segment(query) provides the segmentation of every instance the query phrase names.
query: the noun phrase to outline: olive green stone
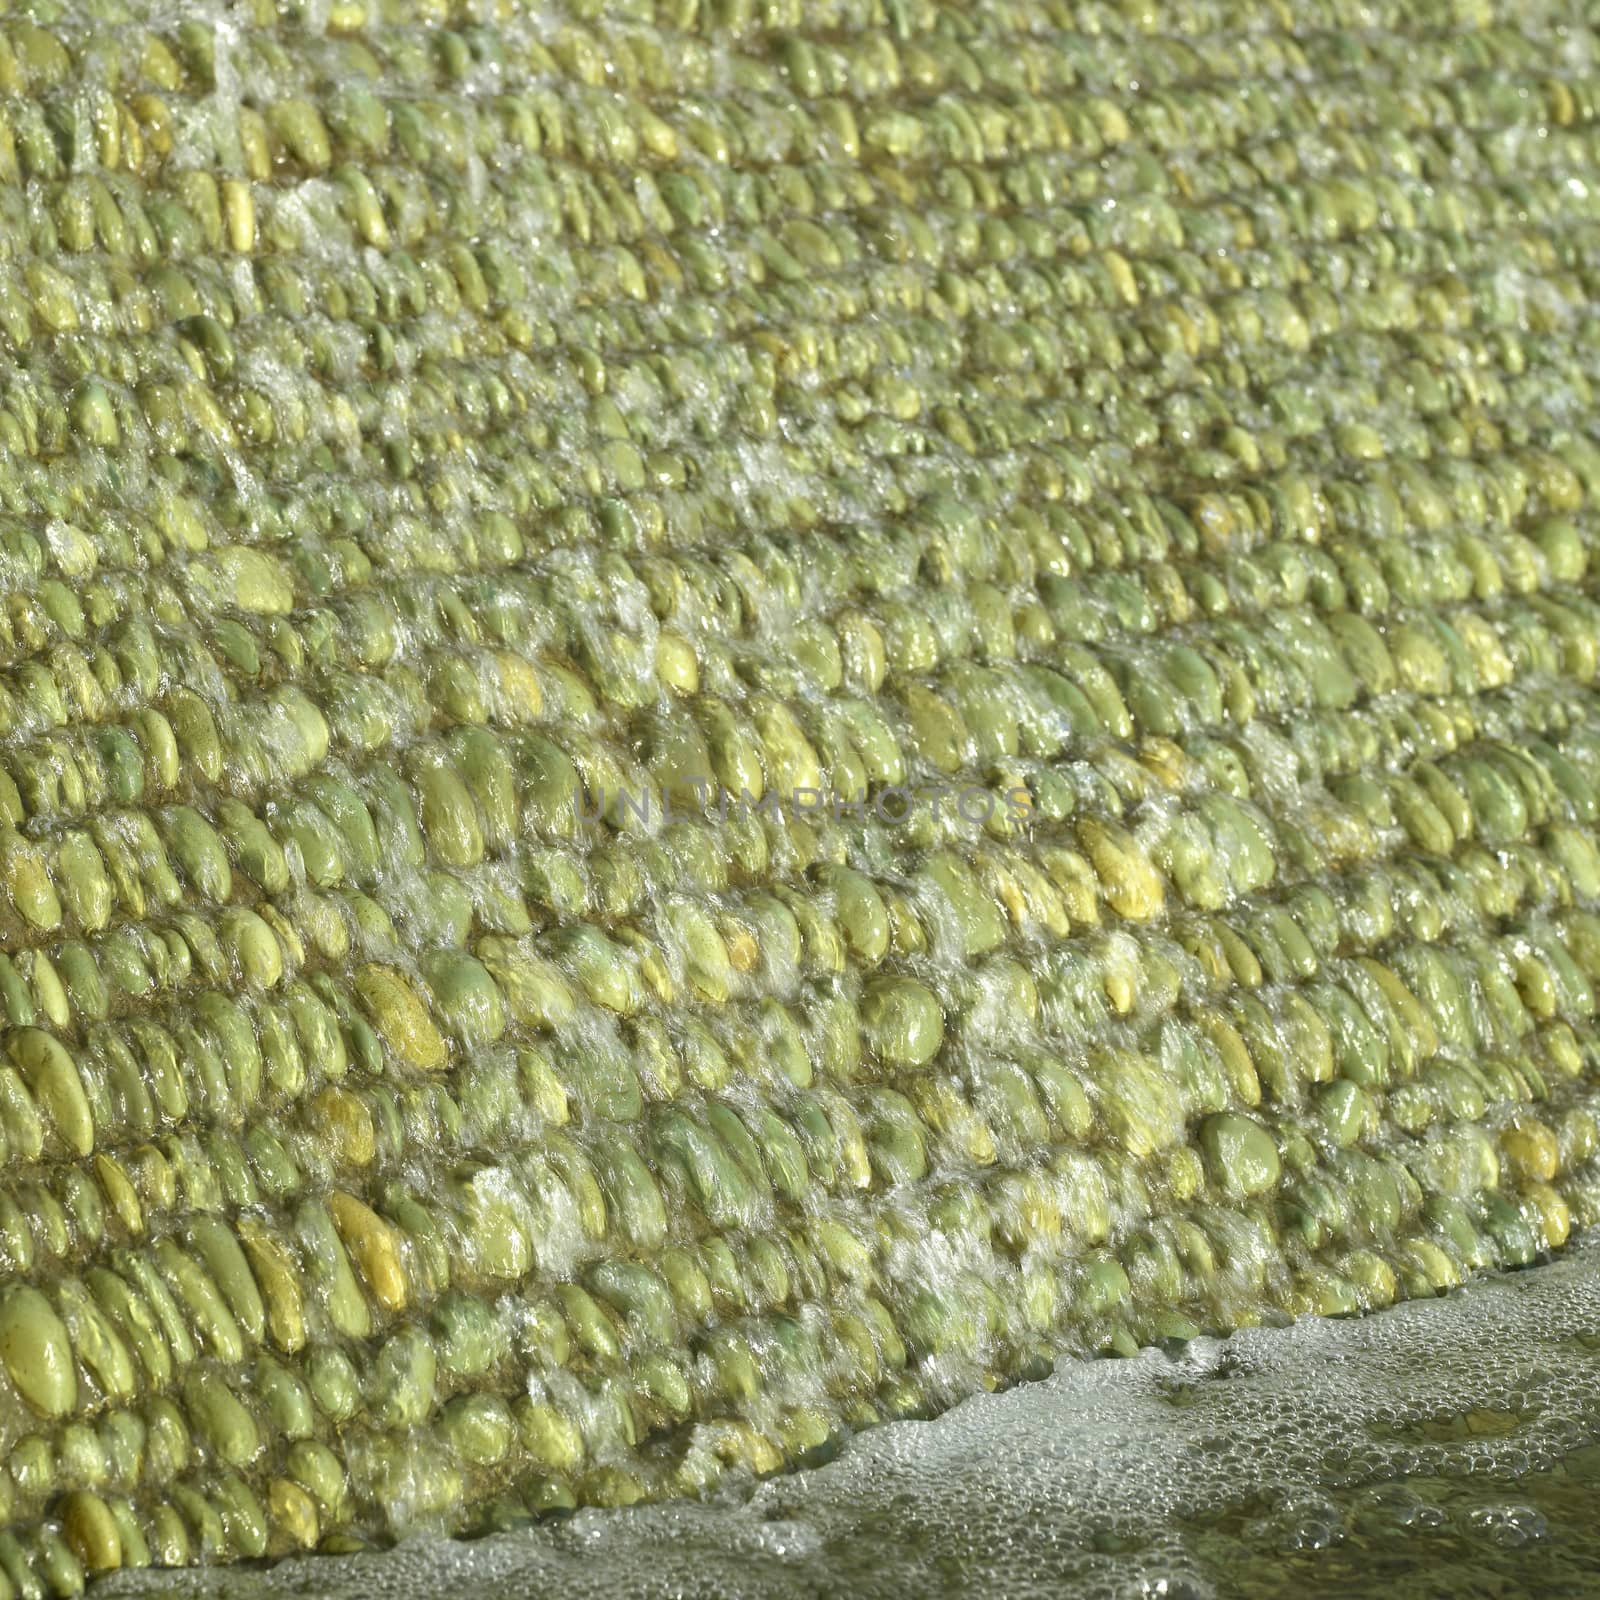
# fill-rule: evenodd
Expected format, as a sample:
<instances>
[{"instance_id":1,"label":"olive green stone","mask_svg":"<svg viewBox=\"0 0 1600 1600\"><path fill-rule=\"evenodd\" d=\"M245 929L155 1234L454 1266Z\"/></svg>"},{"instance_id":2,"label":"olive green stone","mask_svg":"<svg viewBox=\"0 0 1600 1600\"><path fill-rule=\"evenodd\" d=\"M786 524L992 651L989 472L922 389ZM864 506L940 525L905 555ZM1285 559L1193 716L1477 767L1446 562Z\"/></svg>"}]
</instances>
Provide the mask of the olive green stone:
<instances>
[{"instance_id":1,"label":"olive green stone","mask_svg":"<svg viewBox=\"0 0 1600 1600\"><path fill-rule=\"evenodd\" d=\"M95 1145L94 1121L78 1068L62 1043L44 1030L30 1027L14 1030L8 1038L5 1051L48 1114L65 1146L77 1155L87 1155Z\"/></svg>"},{"instance_id":2,"label":"olive green stone","mask_svg":"<svg viewBox=\"0 0 1600 1600\"><path fill-rule=\"evenodd\" d=\"M72 1352L66 1329L45 1297L36 1289L15 1283L0 1291L0 1359L21 1396L36 1410L49 1418L64 1415L76 1405L78 1387Z\"/></svg>"},{"instance_id":3,"label":"olive green stone","mask_svg":"<svg viewBox=\"0 0 1600 1600\"><path fill-rule=\"evenodd\" d=\"M1200 1140L1212 1181L1226 1193L1247 1196L1266 1192L1277 1184L1281 1171L1279 1155L1270 1135L1260 1123L1239 1114L1223 1113L1208 1118L1201 1126Z\"/></svg>"},{"instance_id":4,"label":"olive green stone","mask_svg":"<svg viewBox=\"0 0 1600 1600\"><path fill-rule=\"evenodd\" d=\"M64 1535L69 1546L87 1572L92 1574L112 1570L123 1564L123 1540L116 1519L107 1505L99 1496L85 1491L76 1491L65 1497L60 1509Z\"/></svg>"},{"instance_id":5,"label":"olive green stone","mask_svg":"<svg viewBox=\"0 0 1600 1600\"><path fill-rule=\"evenodd\" d=\"M924 1067L937 1054L944 1037L944 1019L938 1000L928 988L910 977L875 980L864 993L861 1005L862 1028L870 1047L883 1061L894 1066Z\"/></svg>"},{"instance_id":6,"label":"olive green stone","mask_svg":"<svg viewBox=\"0 0 1600 1600\"><path fill-rule=\"evenodd\" d=\"M1589 304L1594 18L1550 5L1453 7L1450 23L1245 5L1238 13L789 5L470 7L360 1L153 20L95 0L35 0L0 23L0 574L0 1446L0 1595L70 1593L113 1568L360 1550L421 1527L456 1534L774 1473L883 1416L919 1415L1074 1357L1314 1313L1353 1315L1539 1257L1600 1220L1592 1099L1600 1055L1600 649ZM1554 29L1561 67L1529 76Z\"/></svg>"}]
</instances>

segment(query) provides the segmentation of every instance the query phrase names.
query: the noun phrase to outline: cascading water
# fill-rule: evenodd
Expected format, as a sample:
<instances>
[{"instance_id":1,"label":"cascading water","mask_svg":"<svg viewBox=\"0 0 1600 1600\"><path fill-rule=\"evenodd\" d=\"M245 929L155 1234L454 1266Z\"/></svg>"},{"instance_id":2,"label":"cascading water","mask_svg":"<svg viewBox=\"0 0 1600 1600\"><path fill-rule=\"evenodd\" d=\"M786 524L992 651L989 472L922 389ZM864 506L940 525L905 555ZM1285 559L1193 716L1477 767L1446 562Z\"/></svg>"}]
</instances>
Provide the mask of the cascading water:
<instances>
[{"instance_id":1,"label":"cascading water","mask_svg":"<svg viewBox=\"0 0 1600 1600\"><path fill-rule=\"evenodd\" d=\"M0 16L0 1593L71 1592L108 1569L356 1550L404 1533L484 1533L561 1511L704 1495L1057 1368L1037 1401L997 1395L942 1432L887 1434L981 1454L987 1417L1053 1419L1100 1395L1127 1460L1161 1388L1212 1371L1209 1337L1258 1328L1230 1350L1367 1349L1367 1332L1281 1331L1298 1316L1376 1311L1549 1255L1599 1217L1600 627L1591 568L1595 32L1559 6L1004 3L385 0L185 7L34 0ZM1233 1506L1249 1527L1357 1526L1372 1510L1336 1472L1313 1505ZM814 1553L871 1443L809 1483L818 1523L726 1537ZM695 1536L699 1510L529 1534L530 1562L586 1540ZM1143 1503L1202 1582L1198 1501L1173 1478ZM1444 1305L1372 1322L1403 1339L1462 1326Z\"/></svg>"}]
</instances>

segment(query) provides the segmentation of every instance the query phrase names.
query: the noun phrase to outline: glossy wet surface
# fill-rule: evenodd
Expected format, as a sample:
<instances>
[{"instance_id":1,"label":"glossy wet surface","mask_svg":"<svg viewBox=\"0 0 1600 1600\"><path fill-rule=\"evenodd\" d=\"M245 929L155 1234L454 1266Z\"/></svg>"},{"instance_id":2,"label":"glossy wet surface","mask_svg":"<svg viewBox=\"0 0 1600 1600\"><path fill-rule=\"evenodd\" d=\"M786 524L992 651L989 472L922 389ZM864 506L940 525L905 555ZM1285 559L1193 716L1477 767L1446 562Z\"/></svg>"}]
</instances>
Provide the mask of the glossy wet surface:
<instances>
[{"instance_id":1,"label":"glossy wet surface","mask_svg":"<svg viewBox=\"0 0 1600 1600\"><path fill-rule=\"evenodd\" d=\"M552 1513L732 1493L734 1510L583 1517L466 1556L466 1587L595 1584L853 1589L1204 1581L1212 1539L1353 1549L1372 1508L1262 1500L1441 1471L1482 1445L1491 1477L1575 1397L1566 1346L1476 1392L1457 1322L1424 1411L1380 1409L1328 1467L1327 1429L1392 1380L1374 1357L1354 1392L1291 1352L1365 1350L1366 1332L1233 1344L1227 1371L1137 1359L852 1449L839 1469L737 1490L878 1423L927 1416L1061 1360L1420 1299L1548 1254L1600 1220L1600 198L1600 14L1553 0L256 0L10 0L0 28L0 1594L77 1596L88 1573L350 1552L401 1533L486 1533ZM456 1585L424 1551L371 1569L406 1593Z\"/></svg>"},{"instance_id":2,"label":"glossy wet surface","mask_svg":"<svg viewBox=\"0 0 1600 1600\"><path fill-rule=\"evenodd\" d=\"M117 1577L95 1592L102 1597L312 1597L353 1600L417 1594L464 1600L625 1595L777 1600L845 1593L863 1597L963 1595L1400 1597L1409 1600L1576 1596L1591 1590L1600 1567L1600 1384L1600 1245L1591 1242L1560 1261L1355 1321L1302 1323L1124 1360L1070 1364L1045 1381L970 1401L932 1423L894 1423L856 1438L834 1462L727 1494L717 1502L595 1511L470 1543L427 1541L349 1558L293 1559L269 1574L219 1571Z\"/></svg>"}]
</instances>

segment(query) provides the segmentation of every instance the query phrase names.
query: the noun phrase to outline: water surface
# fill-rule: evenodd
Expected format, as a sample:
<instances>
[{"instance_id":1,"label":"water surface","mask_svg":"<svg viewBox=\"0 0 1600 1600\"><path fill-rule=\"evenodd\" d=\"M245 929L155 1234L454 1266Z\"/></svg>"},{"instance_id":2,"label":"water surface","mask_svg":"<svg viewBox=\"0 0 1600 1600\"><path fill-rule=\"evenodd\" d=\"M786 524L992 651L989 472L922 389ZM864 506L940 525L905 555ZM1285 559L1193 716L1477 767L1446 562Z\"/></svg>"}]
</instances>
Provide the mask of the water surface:
<instances>
[{"instance_id":1,"label":"water surface","mask_svg":"<svg viewBox=\"0 0 1600 1600\"><path fill-rule=\"evenodd\" d=\"M1600 1584L1600 1240L1593 1238L1552 1264L1475 1282L1440 1301L1411 1302L1361 1320L1313 1320L1116 1360L1064 1363L1049 1379L967 1401L934 1421L890 1424L855 1437L827 1464L727 1490L716 1501L592 1511L475 1541L415 1540L387 1552L288 1560L273 1569L120 1575L94 1591L99 1600L226 1596L231 1600L379 1600L424 1594L435 1600L572 1600L617 1595L705 1600L810 1600L844 1593L865 1600L944 1596L1225 1597L1257 1595L1431 1597L1581 1596Z\"/></svg>"}]
</instances>

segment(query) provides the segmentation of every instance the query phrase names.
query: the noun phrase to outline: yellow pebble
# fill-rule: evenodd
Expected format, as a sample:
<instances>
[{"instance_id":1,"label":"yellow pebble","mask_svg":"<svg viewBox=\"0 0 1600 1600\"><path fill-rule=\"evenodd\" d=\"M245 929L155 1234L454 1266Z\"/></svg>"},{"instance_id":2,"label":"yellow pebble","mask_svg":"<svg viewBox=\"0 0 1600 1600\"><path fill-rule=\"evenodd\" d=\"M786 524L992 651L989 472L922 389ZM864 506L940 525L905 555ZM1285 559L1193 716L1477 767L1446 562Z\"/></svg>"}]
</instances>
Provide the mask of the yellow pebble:
<instances>
[{"instance_id":1,"label":"yellow pebble","mask_svg":"<svg viewBox=\"0 0 1600 1600\"><path fill-rule=\"evenodd\" d=\"M341 1237L355 1264L380 1305L391 1311L404 1310L409 1298L409 1288L395 1230L355 1196L343 1191L334 1191L329 1198L329 1207Z\"/></svg>"},{"instance_id":2,"label":"yellow pebble","mask_svg":"<svg viewBox=\"0 0 1600 1600\"><path fill-rule=\"evenodd\" d=\"M385 1045L408 1066L424 1071L440 1071L448 1062L448 1050L425 1005L405 977L392 968L368 964L356 973L355 988Z\"/></svg>"},{"instance_id":3,"label":"yellow pebble","mask_svg":"<svg viewBox=\"0 0 1600 1600\"><path fill-rule=\"evenodd\" d=\"M1516 1178L1537 1183L1546 1183L1555 1176L1559 1168L1559 1151L1556 1136L1550 1128L1535 1118L1525 1115L1517 1118L1502 1131L1499 1142L1504 1161Z\"/></svg>"},{"instance_id":4,"label":"yellow pebble","mask_svg":"<svg viewBox=\"0 0 1600 1600\"><path fill-rule=\"evenodd\" d=\"M267 1508L274 1524L294 1546L303 1549L313 1549L319 1537L319 1519L315 1503L302 1487L286 1477L275 1477L268 1486Z\"/></svg>"},{"instance_id":5,"label":"yellow pebble","mask_svg":"<svg viewBox=\"0 0 1600 1600\"><path fill-rule=\"evenodd\" d=\"M1148 921L1160 914L1164 906L1165 890L1161 877L1133 836L1119 825L1087 818L1077 825L1077 837L1098 877L1105 900L1118 915L1133 921Z\"/></svg>"}]
</instances>

